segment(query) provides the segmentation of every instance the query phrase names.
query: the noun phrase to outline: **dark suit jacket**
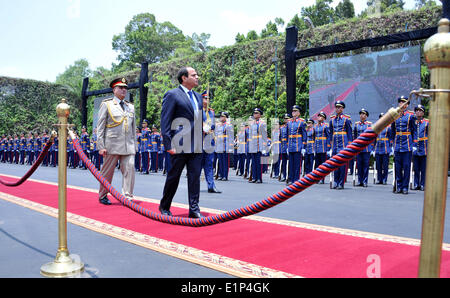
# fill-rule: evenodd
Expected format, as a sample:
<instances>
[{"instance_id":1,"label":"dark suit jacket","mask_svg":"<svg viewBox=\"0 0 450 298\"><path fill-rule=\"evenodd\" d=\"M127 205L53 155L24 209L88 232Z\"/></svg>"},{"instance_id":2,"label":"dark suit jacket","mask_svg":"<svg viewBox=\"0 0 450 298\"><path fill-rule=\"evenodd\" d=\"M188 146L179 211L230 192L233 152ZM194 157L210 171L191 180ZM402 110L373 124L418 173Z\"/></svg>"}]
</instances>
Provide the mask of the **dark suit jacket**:
<instances>
[{"instance_id":1,"label":"dark suit jacket","mask_svg":"<svg viewBox=\"0 0 450 298\"><path fill-rule=\"evenodd\" d=\"M195 117L193 107L189 98L182 88L180 87L170 90L164 95L162 104L161 119L161 132L165 149L170 150L175 146L177 154L180 153L202 153L203 145L203 140L202 125L203 121L202 104L202 98L200 94L194 91L193 90L194 97L197 101L198 110Z\"/></svg>"}]
</instances>

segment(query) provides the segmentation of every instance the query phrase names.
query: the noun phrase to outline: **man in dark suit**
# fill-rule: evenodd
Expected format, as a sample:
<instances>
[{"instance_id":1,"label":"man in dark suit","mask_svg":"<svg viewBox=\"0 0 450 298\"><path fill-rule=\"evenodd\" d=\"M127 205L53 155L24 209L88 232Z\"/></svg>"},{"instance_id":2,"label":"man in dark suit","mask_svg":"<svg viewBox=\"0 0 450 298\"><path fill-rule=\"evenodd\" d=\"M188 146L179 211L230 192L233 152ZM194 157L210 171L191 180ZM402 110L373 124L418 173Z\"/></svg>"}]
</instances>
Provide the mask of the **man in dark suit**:
<instances>
[{"instance_id":1,"label":"man in dark suit","mask_svg":"<svg viewBox=\"0 0 450 298\"><path fill-rule=\"evenodd\" d=\"M178 73L177 78L180 84L178 88L170 90L164 95L161 114L161 134L163 138L164 146L170 155L171 161L171 167L167 176L159 209L162 214L172 216L170 209L171 203L178 187L179 181L184 167L187 166L189 209L189 217L194 218L199 218L202 216L198 205L199 199L201 166L203 147L203 137L202 126L203 122L202 103L202 96L198 93L191 90L198 85L198 75L194 68L184 67Z\"/></svg>"}]
</instances>

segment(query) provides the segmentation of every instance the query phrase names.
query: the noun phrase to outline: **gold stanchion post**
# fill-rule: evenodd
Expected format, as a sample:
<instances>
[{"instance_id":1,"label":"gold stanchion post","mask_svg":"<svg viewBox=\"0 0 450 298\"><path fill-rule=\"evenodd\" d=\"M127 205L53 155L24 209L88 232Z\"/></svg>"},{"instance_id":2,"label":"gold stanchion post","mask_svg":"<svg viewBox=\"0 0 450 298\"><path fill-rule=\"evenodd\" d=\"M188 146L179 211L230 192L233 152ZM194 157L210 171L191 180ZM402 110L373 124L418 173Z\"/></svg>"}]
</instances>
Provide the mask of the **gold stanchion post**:
<instances>
[{"instance_id":1,"label":"gold stanchion post","mask_svg":"<svg viewBox=\"0 0 450 298\"><path fill-rule=\"evenodd\" d=\"M70 106L67 104L65 99L62 99L60 104L56 108L57 115L59 120L58 125L59 144L58 159L59 163L58 168L58 222L59 234L58 232L59 245L57 253L54 261L42 266L40 271L43 276L50 277L69 277L77 275L84 271L84 264L71 258L67 246L67 163L67 157L66 153L67 143L68 117L70 113Z\"/></svg>"},{"instance_id":2,"label":"gold stanchion post","mask_svg":"<svg viewBox=\"0 0 450 298\"><path fill-rule=\"evenodd\" d=\"M450 127L450 43L449 20L443 17L438 24L438 33L429 38L424 45L424 53L430 72L430 84L432 89L428 91L434 94L430 100L430 111L429 138L427 159L426 182L423 216L419 270L419 277L439 278L444 226L447 185L447 178L449 151Z\"/></svg>"}]
</instances>

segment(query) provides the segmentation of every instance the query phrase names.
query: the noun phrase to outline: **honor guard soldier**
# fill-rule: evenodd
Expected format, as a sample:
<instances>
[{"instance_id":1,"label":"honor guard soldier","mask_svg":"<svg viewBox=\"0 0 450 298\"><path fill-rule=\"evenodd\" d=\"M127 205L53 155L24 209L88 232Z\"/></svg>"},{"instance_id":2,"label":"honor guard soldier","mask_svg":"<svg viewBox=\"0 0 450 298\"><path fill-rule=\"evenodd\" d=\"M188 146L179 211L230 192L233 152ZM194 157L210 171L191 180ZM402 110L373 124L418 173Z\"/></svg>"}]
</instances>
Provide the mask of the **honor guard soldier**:
<instances>
[{"instance_id":1,"label":"honor guard soldier","mask_svg":"<svg viewBox=\"0 0 450 298\"><path fill-rule=\"evenodd\" d=\"M73 168L74 169L76 168L75 159L75 153L76 155L74 148L72 139L68 136L67 140L67 144L68 160L67 159L69 168Z\"/></svg>"},{"instance_id":2,"label":"honor guard soldier","mask_svg":"<svg viewBox=\"0 0 450 298\"><path fill-rule=\"evenodd\" d=\"M4 163L5 161L5 135L2 135L1 139L0 140L0 161Z\"/></svg>"},{"instance_id":3,"label":"honor guard soldier","mask_svg":"<svg viewBox=\"0 0 450 298\"><path fill-rule=\"evenodd\" d=\"M284 117L284 123L280 128L280 139L281 143L280 158L281 165L280 168L280 179L278 179L282 182L285 182L287 178L288 152L288 131L287 124L290 119L291 118L289 114L285 114Z\"/></svg>"},{"instance_id":4,"label":"honor guard soldier","mask_svg":"<svg viewBox=\"0 0 450 298\"><path fill-rule=\"evenodd\" d=\"M34 152L34 160L37 160L40 154L41 146L42 142L38 132L35 132L34 137L34 144L33 148Z\"/></svg>"},{"instance_id":5,"label":"honor guard soldier","mask_svg":"<svg viewBox=\"0 0 450 298\"><path fill-rule=\"evenodd\" d=\"M328 123L324 122L327 118L326 114L322 110L318 115L318 122L314 126L315 137L314 150L315 153L314 162L315 163L314 168L315 169L327 160L327 152L331 149L330 140L330 135ZM324 179L322 179L320 184L324 184Z\"/></svg>"},{"instance_id":6,"label":"honor guard soldier","mask_svg":"<svg viewBox=\"0 0 450 298\"><path fill-rule=\"evenodd\" d=\"M376 184L387 184L387 180L389 167L389 157L392 153L391 125L387 126L382 132L380 132L376 140L375 147L375 159L377 175L377 180ZM380 118L385 115L382 113L378 116Z\"/></svg>"},{"instance_id":7,"label":"honor guard soldier","mask_svg":"<svg viewBox=\"0 0 450 298\"><path fill-rule=\"evenodd\" d=\"M10 134L8 137L8 138L7 157L8 155L7 159L8 163L13 163L14 144L14 140L12 136Z\"/></svg>"},{"instance_id":8,"label":"honor guard soldier","mask_svg":"<svg viewBox=\"0 0 450 298\"><path fill-rule=\"evenodd\" d=\"M272 144L270 147L271 154L272 158L272 163L271 161L272 166L271 171L271 178L278 179L279 179L280 168L281 150L280 123L277 121L272 124L272 134L271 132L272 140Z\"/></svg>"},{"instance_id":9,"label":"honor guard soldier","mask_svg":"<svg viewBox=\"0 0 450 298\"><path fill-rule=\"evenodd\" d=\"M135 161L134 166L135 164L135 169L138 173L141 169L141 149L140 145L141 139L141 129L142 128L138 127L136 129L136 138L137 148L138 148L135 155Z\"/></svg>"},{"instance_id":10,"label":"honor guard soldier","mask_svg":"<svg viewBox=\"0 0 450 298\"><path fill-rule=\"evenodd\" d=\"M56 167L58 164L58 154L59 140L57 136L55 136L53 142L52 146L53 150L52 154L51 155L51 159L50 163L52 167Z\"/></svg>"},{"instance_id":11,"label":"honor guard soldier","mask_svg":"<svg viewBox=\"0 0 450 298\"><path fill-rule=\"evenodd\" d=\"M81 138L81 146L83 151L85 155L89 158L90 152L90 141L89 136L86 130L86 128L84 125L82 128ZM85 171L87 168L85 163L81 161L80 167L82 167Z\"/></svg>"},{"instance_id":12,"label":"honor guard soldier","mask_svg":"<svg viewBox=\"0 0 450 298\"><path fill-rule=\"evenodd\" d=\"M221 112L219 122L215 127L216 145L216 152L218 156L218 164L219 168L218 175L218 180L228 181L229 165L229 154L233 153L234 147L234 133L233 126L227 122L229 115L227 112Z\"/></svg>"},{"instance_id":13,"label":"honor guard soldier","mask_svg":"<svg viewBox=\"0 0 450 298\"><path fill-rule=\"evenodd\" d=\"M29 132L28 135L26 142L27 158L27 163L28 165L32 165L34 160L34 149L33 151L34 141L33 136L31 132Z\"/></svg>"},{"instance_id":14,"label":"honor guard soldier","mask_svg":"<svg viewBox=\"0 0 450 298\"><path fill-rule=\"evenodd\" d=\"M150 135L149 142L151 143L150 152L151 162L151 166L150 171L154 173L157 173L158 169L158 154L161 144L161 137L156 126L157 125L152 125L152 132Z\"/></svg>"},{"instance_id":15,"label":"honor guard soldier","mask_svg":"<svg viewBox=\"0 0 450 298\"><path fill-rule=\"evenodd\" d=\"M371 144L358 154L356 158L358 175L358 182L357 186L367 187L368 183L369 164L371 151L373 153L373 145ZM360 121L355 122L353 133L353 139L358 138L361 134L365 132L365 130L372 126L372 122L366 120L369 116L369 112L363 108L359 111Z\"/></svg>"},{"instance_id":16,"label":"honor guard soldier","mask_svg":"<svg viewBox=\"0 0 450 298\"><path fill-rule=\"evenodd\" d=\"M268 167L269 157L270 152L269 151L271 147L272 141L268 136L266 144L264 145L267 149L265 153L262 154L262 172L263 174L267 173Z\"/></svg>"},{"instance_id":17,"label":"honor guard soldier","mask_svg":"<svg viewBox=\"0 0 450 298\"><path fill-rule=\"evenodd\" d=\"M240 125L240 129L237 134L236 140L237 146L238 165L237 168L238 169L237 174L239 176L243 176L244 174L245 168L246 150L247 140L247 136L245 128L245 123L241 123Z\"/></svg>"},{"instance_id":18,"label":"honor guard soldier","mask_svg":"<svg viewBox=\"0 0 450 298\"><path fill-rule=\"evenodd\" d=\"M161 138L161 142L158 153L158 169L162 171L164 170L165 157L164 150L164 146L162 138L162 135Z\"/></svg>"},{"instance_id":19,"label":"honor guard soldier","mask_svg":"<svg viewBox=\"0 0 450 298\"><path fill-rule=\"evenodd\" d=\"M343 114L345 107L345 103L342 101L336 101L335 106L336 115L332 115L329 124L330 133L331 137L331 150L330 154L331 156L336 154L345 147L352 142L352 124L350 116ZM334 173L334 182L333 189L343 189L348 169L348 162L337 169Z\"/></svg>"},{"instance_id":20,"label":"honor guard soldier","mask_svg":"<svg viewBox=\"0 0 450 298\"><path fill-rule=\"evenodd\" d=\"M144 174L149 174L150 156L150 149L151 145L150 138L150 131L148 127L148 120L144 119L142 122L141 136L140 141L141 161L141 172Z\"/></svg>"},{"instance_id":21,"label":"honor guard soldier","mask_svg":"<svg viewBox=\"0 0 450 298\"><path fill-rule=\"evenodd\" d=\"M44 130L44 131L41 138L41 152L43 152L46 145L49 140L49 135L48 137L47 131ZM49 162L49 154L46 154L43 160L43 166L48 166Z\"/></svg>"},{"instance_id":22,"label":"honor guard soldier","mask_svg":"<svg viewBox=\"0 0 450 298\"><path fill-rule=\"evenodd\" d=\"M23 132L20 136L19 149L20 155L20 159L19 163L23 165L25 163L26 149L26 139Z\"/></svg>"},{"instance_id":23,"label":"honor guard soldier","mask_svg":"<svg viewBox=\"0 0 450 298\"><path fill-rule=\"evenodd\" d=\"M17 134L15 134L14 137L13 148L14 154L14 162L15 164L19 164L20 150L20 140Z\"/></svg>"},{"instance_id":24,"label":"honor guard soldier","mask_svg":"<svg viewBox=\"0 0 450 298\"><path fill-rule=\"evenodd\" d=\"M245 162L244 179L248 179L249 175L251 175L251 156L249 152L250 140L249 133L250 135L250 127L249 123L245 123L245 129L247 141L245 148L246 148L245 158Z\"/></svg>"},{"instance_id":25,"label":"honor guard soldier","mask_svg":"<svg viewBox=\"0 0 450 298\"><path fill-rule=\"evenodd\" d=\"M91 150L92 154L91 157L94 164L98 171L99 169L100 171L100 158L97 145L97 141L98 139L97 134L97 130L98 129L94 128L91 140Z\"/></svg>"},{"instance_id":26,"label":"honor guard soldier","mask_svg":"<svg viewBox=\"0 0 450 298\"><path fill-rule=\"evenodd\" d=\"M428 134L429 120L424 118L424 114L425 110L424 106L419 104L415 109L417 132L413 147L413 160L414 182L414 189L423 191L425 186L426 168L426 164L428 141Z\"/></svg>"},{"instance_id":27,"label":"honor guard soldier","mask_svg":"<svg viewBox=\"0 0 450 298\"><path fill-rule=\"evenodd\" d=\"M54 141L51 145L48 152L48 163L51 167L52 166L53 158L55 151L55 140Z\"/></svg>"},{"instance_id":28,"label":"honor guard soldier","mask_svg":"<svg viewBox=\"0 0 450 298\"><path fill-rule=\"evenodd\" d=\"M288 132L288 143L289 165L289 178L287 184L291 183L299 179L301 174L302 156L306 151L306 124L304 119L300 118L300 108L298 105L294 105L292 109L292 119L289 120L287 124Z\"/></svg>"},{"instance_id":29,"label":"honor guard soldier","mask_svg":"<svg viewBox=\"0 0 450 298\"><path fill-rule=\"evenodd\" d=\"M261 109L255 107L253 114L254 119L249 127L249 153L251 157L251 181L249 178L249 183L262 183L262 172L261 157L264 152L265 154L267 150L266 146L267 142L267 125L261 118L263 113Z\"/></svg>"},{"instance_id":30,"label":"honor guard soldier","mask_svg":"<svg viewBox=\"0 0 450 298\"><path fill-rule=\"evenodd\" d=\"M203 115L203 128L204 142L202 160L202 167L207 185L208 189L208 193L222 193L216 188L214 180L214 170L213 165L214 161L215 139L215 113L213 109L209 108L209 96L207 91L202 93L202 103L203 107L202 111Z\"/></svg>"},{"instance_id":31,"label":"honor guard soldier","mask_svg":"<svg viewBox=\"0 0 450 298\"><path fill-rule=\"evenodd\" d=\"M416 118L413 112L407 110L403 110L401 117L392 123L392 130L391 132L393 141L395 166L396 193L408 194L409 185L413 145L413 141L416 136ZM406 109L408 106L408 98L401 96L398 100L399 105L406 104Z\"/></svg>"},{"instance_id":32,"label":"honor guard soldier","mask_svg":"<svg viewBox=\"0 0 450 298\"><path fill-rule=\"evenodd\" d=\"M309 173L313 170L314 160L314 152L315 136L314 123L315 123L313 119L308 119L306 123L307 123L306 132L306 145L304 157L304 173L305 175Z\"/></svg>"}]
</instances>

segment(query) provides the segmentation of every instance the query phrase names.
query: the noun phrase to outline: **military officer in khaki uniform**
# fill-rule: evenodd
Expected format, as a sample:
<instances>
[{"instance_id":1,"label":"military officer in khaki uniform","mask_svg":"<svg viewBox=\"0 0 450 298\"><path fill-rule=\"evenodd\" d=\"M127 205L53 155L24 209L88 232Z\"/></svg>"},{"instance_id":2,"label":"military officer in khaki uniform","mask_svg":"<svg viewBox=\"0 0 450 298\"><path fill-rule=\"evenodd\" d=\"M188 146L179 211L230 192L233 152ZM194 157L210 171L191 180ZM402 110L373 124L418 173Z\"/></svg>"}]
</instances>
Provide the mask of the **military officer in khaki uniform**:
<instances>
[{"instance_id":1,"label":"military officer in khaki uniform","mask_svg":"<svg viewBox=\"0 0 450 298\"><path fill-rule=\"evenodd\" d=\"M127 92L127 81L124 77L112 81L110 86L113 90L114 96L113 98L106 99L101 103L98 116L97 131L98 138L97 143L99 154L103 156L104 162L101 173L105 179L111 183L117 162L120 161L120 168L123 176L122 183L122 194L129 199L133 199L133 193L135 178L134 160L137 149L135 115L134 105L125 100ZM100 203L107 205L111 204L107 197L108 190L100 183L99 198Z\"/></svg>"}]
</instances>

